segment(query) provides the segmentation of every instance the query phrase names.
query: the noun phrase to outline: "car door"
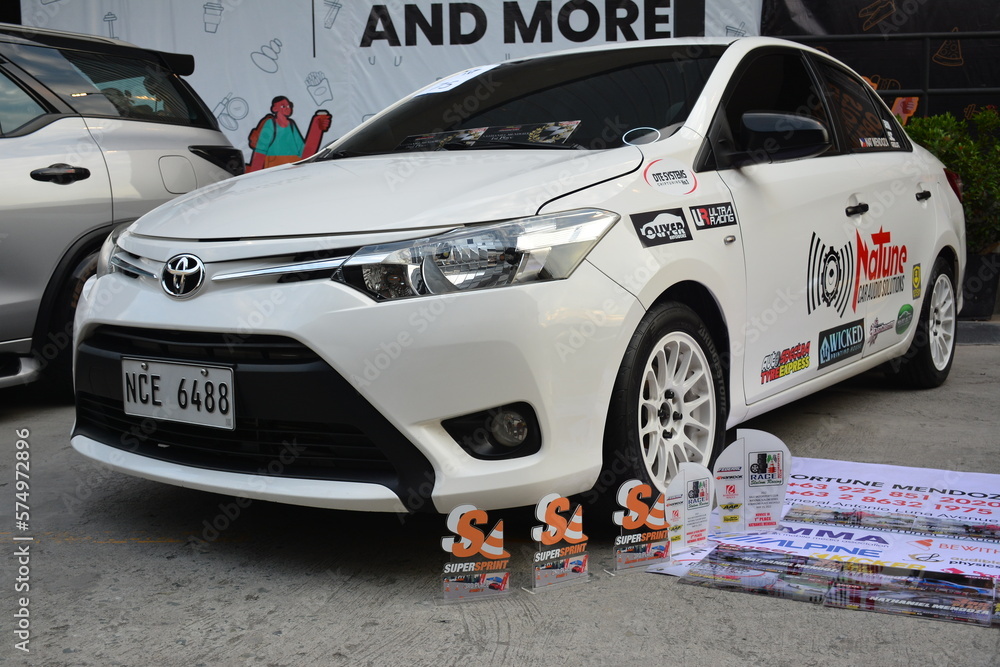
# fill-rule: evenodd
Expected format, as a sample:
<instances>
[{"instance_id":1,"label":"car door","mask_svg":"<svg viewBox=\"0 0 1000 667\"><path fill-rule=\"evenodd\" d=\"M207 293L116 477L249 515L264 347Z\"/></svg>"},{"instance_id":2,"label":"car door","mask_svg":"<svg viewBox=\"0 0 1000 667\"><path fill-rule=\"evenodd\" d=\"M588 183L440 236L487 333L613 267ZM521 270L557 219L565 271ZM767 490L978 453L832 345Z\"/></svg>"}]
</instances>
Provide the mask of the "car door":
<instances>
[{"instance_id":1,"label":"car door","mask_svg":"<svg viewBox=\"0 0 1000 667\"><path fill-rule=\"evenodd\" d=\"M750 53L735 73L713 126L712 139L717 146L727 147L742 159L728 165L723 154L719 173L731 191L739 214L746 260L747 319L743 332L745 355L743 382L748 405L860 359L863 346L864 306L852 307L851 299L855 230L844 209L856 205L861 186L855 157L838 149L824 97L802 51L774 47ZM744 114L783 114L781 123L801 118L829 129L830 145L816 155L783 151L772 145L751 146Z\"/></svg>"},{"instance_id":2,"label":"car door","mask_svg":"<svg viewBox=\"0 0 1000 667\"><path fill-rule=\"evenodd\" d=\"M104 159L81 117L54 114L41 97L35 95L0 68L0 182L3 192L0 202L0 352L26 353L32 336L40 301L55 268L73 243L87 232L112 221L111 188Z\"/></svg>"},{"instance_id":3,"label":"car door","mask_svg":"<svg viewBox=\"0 0 1000 667\"><path fill-rule=\"evenodd\" d=\"M857 204L848 217L855 230L856 261L853 270L852 307L866 312L866 339L864 356L875 353L903 340L919 309L921 258L932 258L934 237L926 231L934 228L935 207L931 199L936 191L932 178L914 156L911 145L895 119L860 78L834 63L817 58L816 63L845 146L858 162L858 171L863 177Z\"/></svg>"}]
</instances>

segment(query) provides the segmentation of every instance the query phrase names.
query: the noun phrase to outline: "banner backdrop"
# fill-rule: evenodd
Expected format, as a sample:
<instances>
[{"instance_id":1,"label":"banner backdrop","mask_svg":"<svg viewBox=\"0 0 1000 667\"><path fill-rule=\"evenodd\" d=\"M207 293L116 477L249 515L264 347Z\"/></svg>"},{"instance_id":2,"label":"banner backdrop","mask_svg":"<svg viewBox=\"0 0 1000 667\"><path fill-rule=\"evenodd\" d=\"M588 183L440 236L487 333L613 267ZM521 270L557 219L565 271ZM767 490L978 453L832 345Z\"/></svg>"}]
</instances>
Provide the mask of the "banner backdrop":
<instances>
[{"instance_id":1,"label":"banner backdrop","mask_svg":"<svg viewBox=\"0 0 1000 667\"><path fill-rule=\"evenodd\" d=\"M397 99L443 76L475 66L548 51L606 43L709 34L758 35L761 0L480 0L472 2L333 0L171 0L154 3L123 0L21 0L23 24L118 38L144 47L195 55L196 71L188 80L202 96L235 146L249 150L249 135L268 113L288 112L288 108L272 110L286 99L304 139L319 110L320 127L327 126L322 142L326 144Z\"/></svg>"}]
</instances>

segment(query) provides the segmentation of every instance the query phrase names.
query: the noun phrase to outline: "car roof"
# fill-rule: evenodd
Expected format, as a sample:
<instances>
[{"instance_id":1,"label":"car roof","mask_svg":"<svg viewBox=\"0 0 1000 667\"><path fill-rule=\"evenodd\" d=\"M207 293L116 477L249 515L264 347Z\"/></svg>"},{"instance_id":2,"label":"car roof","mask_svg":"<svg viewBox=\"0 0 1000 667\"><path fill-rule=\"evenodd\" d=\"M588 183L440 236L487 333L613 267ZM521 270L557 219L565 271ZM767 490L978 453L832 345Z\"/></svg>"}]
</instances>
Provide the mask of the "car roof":
<instances>
[{"instance_id":1,"label":"car roof","mask_svg":"<svg viewBox=\"0 0 1000 667\"><path fill-rule=\"evenodd\" d=\"M122 55L143 55L149 58L159 59L165 66L178 75L187 76L194 72L194 58L190 55L173 53L144 48L121 40L79 33L41 28L37 28L5 23L0 23L0 42L82 50Z\"/></svg>"}]
</instances>

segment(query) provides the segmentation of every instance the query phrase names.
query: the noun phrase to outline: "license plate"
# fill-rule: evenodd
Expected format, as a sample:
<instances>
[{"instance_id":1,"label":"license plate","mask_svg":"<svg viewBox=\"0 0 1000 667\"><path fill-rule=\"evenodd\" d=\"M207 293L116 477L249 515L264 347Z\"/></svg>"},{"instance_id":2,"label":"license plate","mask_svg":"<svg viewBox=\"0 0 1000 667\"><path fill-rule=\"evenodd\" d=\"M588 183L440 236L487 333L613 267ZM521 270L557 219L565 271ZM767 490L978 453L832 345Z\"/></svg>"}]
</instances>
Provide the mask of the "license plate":
<instances>
[{"instance_id":1,"label":"license plate","mask_svg":"<svg viewBox=\"0 0 1000 667\"><path fill-rule=\"evenodd\" d=\"M130 415L233 430L235 409L233 374L232 368L124 358L122 360L124 412Z\"/></svg>"}]
</instances>

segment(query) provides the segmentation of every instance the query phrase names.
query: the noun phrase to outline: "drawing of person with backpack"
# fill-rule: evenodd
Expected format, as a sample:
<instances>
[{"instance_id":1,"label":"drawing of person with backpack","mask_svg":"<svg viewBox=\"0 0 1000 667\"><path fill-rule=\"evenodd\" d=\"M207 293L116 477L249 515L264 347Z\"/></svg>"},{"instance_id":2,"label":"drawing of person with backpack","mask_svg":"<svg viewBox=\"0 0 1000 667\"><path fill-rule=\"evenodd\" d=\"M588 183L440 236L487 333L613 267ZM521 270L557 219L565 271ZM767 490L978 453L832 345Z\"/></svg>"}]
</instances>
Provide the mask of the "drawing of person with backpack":
<instances>
[{"instance_id":1,"label":"drawing of person with backpack","mask_svg":"<svg viewBox=\"0 0 1000 667\"><path fill-rule=\"evenodd\" d=\"M270 113L261 118L256 127L251 131L248 139L252 154L250 162L245 171L249 172L297 161L315 154L319 149L323 134L330 128L332 117L326 110L319 110L313 115L305 139L292 118L294 104L285 96L276 96L272 101Z\"/></svg>"}]
</instances>

